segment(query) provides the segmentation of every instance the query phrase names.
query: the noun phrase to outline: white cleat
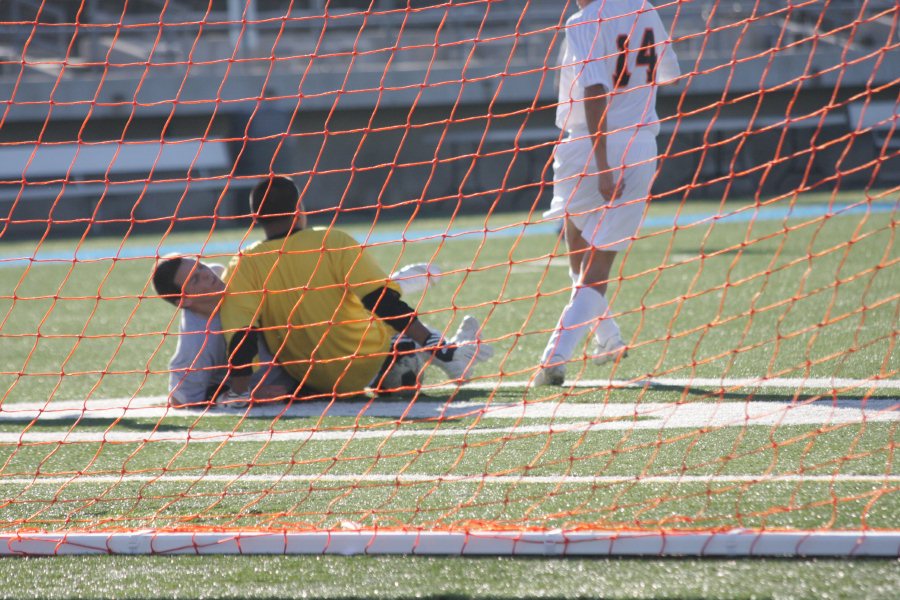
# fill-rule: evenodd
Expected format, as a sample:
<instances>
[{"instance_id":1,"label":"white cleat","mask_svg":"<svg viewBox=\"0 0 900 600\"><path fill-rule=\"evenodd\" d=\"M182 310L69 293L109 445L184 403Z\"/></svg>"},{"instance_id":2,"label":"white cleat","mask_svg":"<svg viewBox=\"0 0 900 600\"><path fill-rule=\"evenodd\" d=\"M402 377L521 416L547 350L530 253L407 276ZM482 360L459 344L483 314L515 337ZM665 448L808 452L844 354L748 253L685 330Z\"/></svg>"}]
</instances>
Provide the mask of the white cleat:
<instances>
[{"instance_id":1,"label":"white cleat","mask_svg":"<svg viewBox=\"0 0 900 600\"><path fill-rule=\"evenodd\" d=\"M474 370L475 366L492 358L494 354L494 349L491 345L481 341L478 335L480 324L478 320L466 314L454 337L447 341L447 345L453 347L452 359L446 362L439 359L433 361L452 379L461 382L467 381Z\"/></svg>"},{"instance_id":2,"label":"white cleat","mask_svg":"<svg viewBox=\"0 0 900 600\"><path fill-rule=\"evenodd\" d=\"M530 387L549 386L563 386L565 381L565 366L561 364L556 365L539 367L531 382Z\"/></svg>"},{"instance_id":3,"label":"white cleat","mask_svg":"<svg viewBox=\"0 0 900 600\"><path fill-rule=\"evenodd\" d=\"M592 359L595 365L603 365L628 356L627 347L624 341L618 336L613 336L601 342L597 342Z\"/></svg>"}]
</instances>

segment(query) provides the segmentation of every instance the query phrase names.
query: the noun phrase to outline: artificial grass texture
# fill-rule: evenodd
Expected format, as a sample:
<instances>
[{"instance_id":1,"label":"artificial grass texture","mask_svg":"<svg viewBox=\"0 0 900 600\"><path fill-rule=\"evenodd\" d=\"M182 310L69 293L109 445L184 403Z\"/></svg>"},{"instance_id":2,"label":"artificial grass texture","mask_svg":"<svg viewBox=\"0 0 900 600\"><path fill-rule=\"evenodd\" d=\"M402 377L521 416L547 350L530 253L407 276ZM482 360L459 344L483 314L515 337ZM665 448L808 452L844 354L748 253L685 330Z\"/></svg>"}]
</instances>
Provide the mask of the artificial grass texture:
<instances>
[{"instance_id":1,"label":"artificial grass texture","mask_svg":"<svg viewBox=\"0 0 900 600\"><path fill-rule=\"evenodd\" d=\"M145 474L151 481L21 485L0 484L7 527L156 526L174 523L228 526L334 526L345 518L372 524L460 524L487 517L553 527L574 521L642 527L897 527L897 493L895 483L828 481L562 484L557 486L449 484L436 494L433 483L287 482L272 484L241 481L239 474L333 474L351 477L356 473L586 475L681 473L692 475L791 473L800 475L893 474L896 425L891 422L828 426L758 426L664 430L623 429L589 433L481 435L473 428L463 437L317 443L133 444L2 444L3 477ZM885 212L739 222L710 220L677 228L649 229L620 259L609 297L634 348L629 359L616 366L570 365L569 374L584 379L666 377L801 377L896 378L897 252L894 215ZM0 560L0 597L426 597L791 598L894 597L900 575L896 561L482 559L402 557L61 557L51 560ZM25 402L164 395L166 364L173 347L174 310L148 295L149 258L12 265L0 270L1 391L4 409ZM481 373L526 380L568 294L568 277L558 237L545 229L527 236L470 236L373 246L386 268L418 261L436 261L446 273L417 305L428 322L451 331L463 313L478 315L499 352ZM377 419L213 419L176 415L159 420L2 423L0 431L257 431L325 428L469 429L472 419L394 424ZM679 402L803 402L820 399L804 390L710 392L701 389L543 390L461 391L446 401L606 403ZM517 226L527 215L455 218L454 228L472 231ZM206 235L132 236L123 245L165 251ZM717 203L691 201L691 205L655 204L650 216L719 212ZM235 475L234 483L152 481L162 473ZM448 229L446 219L416 219L410 232ZM4 256L32 256L35 243L7 244ZM833 201L828 195L810 194L794 200L797 206ZM72 250L75 239L42 243L44 250ZM216 232L211 239L237 244L242 232ZM119 241L87 240L80 248L114 247ZM753 211L753 202L725 206L726 212ZM848 398L877 398L870 390L853 390ZM355 224L348 228L361 239L368 229ZM406 224L394 222L384 228L400 232Z\"/></svg>"},{"instance_id":2,"label":"artificial grass texture","mask_svg":"<svg viewBox=\"0 0 900 600\"><path fill-rule=\"evenodd\" d=\"M677 229L648 230L619 260L608 295L632 350L630 359L612 367L572 364L569 372L582 378L701 377L893 377L900 366L895 352L897 303L895 286L898 258L891 212L740 222L700 222ZM4 402L164 395L166 365L174 344L175 310L150 295L148 281L152 259L128 258L0 268L0 287L12 291L0 298L0 329L6 351L0 359L0 386ZM472 313L484 322L483 337L493 342L498 353L479 373L523 380L530 375L568 294L569 280L557 235L545 233L499 237L429 238L424 241L376 244L372 250L387 269L425 260L440 265L446 273L415 305L426 322L451 334L463 314ZM521 223L528 215L504 215L491 219L463 219L454 226L469 232ZM182 235L170 238L145 236L129 241L163 253L189 239ZM415 228L433 233L449 226L432 218L415 222ZM676 205L654 205L649 215L655 218L680 212ZM9 246L10 256L30 255L33 243ZM237 245L243 234L232 231L218 234ZM715 203L697 203L691 210L719 211ZM395 234L404 230L403 224L387 223L384 229ZM353 232L363 238L365 229Z\"/></svg>"},{"instance_id":3,"label":"artificial grass texture","mask_svg":"<svg viewBox=\"0 0 900 600\"><path fill-rule=\"evenodd\" d=\"M483 521L526 527L661 528L735 528L850 529L895 527L900 501L895 484L880 477L897 473L892 461L896 422L859 424L691 429L679 428L546 433L473 427L450 437L436 435L439 424L417 436L404 436L402 427L388 429L384 438L253 442L230 436L214 443L164 442L27 442L3 445L2 506L8 529L36 527L53 530L71 528L222 526L254 528L337 528L345 520L367 527L463 527ZM481 474L506 476L508 480L483 483ZM588 477L603 475L595 481L565 481L559 477ZM868 475L867 481L841 480L842 475ZM443 481L442 476L474 478L469 481ZM791 475L784 481L766 481L766 476ZM51 480L33 482L35 470Z\"/></svg>"},{"instance_id":4,"label":"artificial grass texture","mask_svg":"<svg viewBox=\"0 0 900 600\"><path fill-rule=\"evenodd\" d=\"M659 559L595 559L384 557L255 557L251 556L151 557L102 556L98 557L56 557L52 559L5 559L0 562L0 598L34 598L59 599L92 598L142 599L165 598L295 598L348 599L377 598L402 600L416 598L458 600L473 599L659 599L686 600L708 598L727 600L833 600L856 598L893 600L900 585L900 565L897 560Z\"/></svg>"}]
</instances>

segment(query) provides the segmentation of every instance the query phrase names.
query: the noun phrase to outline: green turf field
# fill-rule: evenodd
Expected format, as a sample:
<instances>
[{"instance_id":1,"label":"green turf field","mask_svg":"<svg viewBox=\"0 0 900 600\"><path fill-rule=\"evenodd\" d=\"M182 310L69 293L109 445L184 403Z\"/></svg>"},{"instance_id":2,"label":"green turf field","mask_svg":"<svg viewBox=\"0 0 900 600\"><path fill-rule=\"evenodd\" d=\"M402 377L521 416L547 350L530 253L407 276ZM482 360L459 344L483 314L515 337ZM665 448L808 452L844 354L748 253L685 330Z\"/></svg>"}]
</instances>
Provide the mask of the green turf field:
<instances>
[{"instance_id":1,"label":"green turf field","mask_svg":"<svg viewBox=\"0 0 900 600\"><path fill-rule=\"evenodd\" d=\"M895 599L900 582L900 568L894 560L815 560L811 561L764 559L721 560L709 559L568 559L381 557L250 557L246 556L158 557L101 556L3 560L0 564L0 598L258 598L263 599L298 598L356 599L360 598L491 599L657 599L794 600Z\"/></svg>"},{"instance_id":2,"label":"green turf field","mask_svg":"<svg viewBox=\"0 0 900 600\"><path fill-rule=\"evenodd\" d=\"M860 197L811 194L798 199L790 217L778 213L787 200L769 207L692 201L688 207L653 205L641 238L624 256L608 295L632 350L618 365L598 367L584 360L569 364L567 387L530 390L524 387L569 292L566 262L551 223L523 227L524 214L378 223L372 247L387 269L422 260L439 264L445 272L417 303L425 321L451 332L464 314L476 314L498 352L470 388L442 388L432 373L422 394L369 402L363 399L301 407L268 406L250 411L165 411L159 408L177 324L173 307L148 297L149 254L203 244L207 235L138 236L81 243L78 262L68 258L78 240L6 244L0 274L0 395L0 481L5 532L21 529L191 527L338 528L349 521L366 527L464 527L485 521L516 527L677 528L898 528L900 477L894 458L898 422L898 252L895 193L882 195L867 212L853 207ZM752 597L755 568L774 571L775 581L808 569L810 598L845 589L828 563L650 561L565 561L556 564L570 588L541 583L532 596L648 597L620 571L647 573L647 584L673 570L725 571L741 582L732 597ZM393 559L256 559L240 564L220 558L208 563L237 578L236 594L255 568L275 574L290 565L313 574L319 596L364 596L354 584L328 588L335 564L397 578L411 564ZM483 572L486 582L539 574L545 561L414 560L421 568L453 573ZM896 579L881 561L850 563L877 591L896 588ZM225 261L242 236L232 229L210 236L211 260ZM205 564L148 559L134 559L140 571L168 573ZM442 594L505 596L503 590L473 580L471 588L438 587ZM412 575L408 587L377 589L378 596L414 597L426 587ZM666 597L701 597L695 582L685 575ZM62 568L104 571L109 563L64 559ZM149 408L129 413L107 408L116 401ZM577 586L579 573L612 587ZM780 385L756 386L745 378L778 378ZM362 241L370 229L351 223L347 228ZM269 597L289 595L285 587L269 587ZM408 242L385 242L405 229ZM757 597L779 597L774 584ZM96 410L79 411L86 400L98 402ZM835 378L845 383L797 385ZM11 258L35 256L33 265Z\"/></svg>"}]
</instances>

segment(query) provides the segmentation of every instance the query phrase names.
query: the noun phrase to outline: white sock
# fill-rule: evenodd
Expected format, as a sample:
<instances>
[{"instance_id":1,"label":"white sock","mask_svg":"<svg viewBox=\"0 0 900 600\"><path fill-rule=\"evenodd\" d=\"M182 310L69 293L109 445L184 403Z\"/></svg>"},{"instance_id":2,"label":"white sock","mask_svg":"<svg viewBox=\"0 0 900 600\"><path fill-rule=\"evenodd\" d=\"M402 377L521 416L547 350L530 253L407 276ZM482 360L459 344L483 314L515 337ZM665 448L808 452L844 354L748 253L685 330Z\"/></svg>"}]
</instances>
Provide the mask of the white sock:
<instances>
[{"instance_id":1,"label":"white sock","mask_svg":"<svg viewBox=\"0 0 900 600\"><path fill-rule=\"evenodd\" d=\"M569 302L563 310L558 322L546 346L541 359L541 364L551 364L568 361L574 353L576 348L586 334L599 328L597 320L608 311L608 305L603 295L592 288L578 286L574 288Z\"/></svg>"},{"instance_id":2,"label":"white sock","mask_svg":"<svg viewBox=\"0 0 900 600\"><path fill-rule=\"evenodd\" d=\"M610 314L608 303L604 295L597 292L599 299L597 301L600 308L599 321L594 332L595 339L599 342L603 342L611 337L621 337L621 332L615 320Z\"/></svg>"}]
</instances>

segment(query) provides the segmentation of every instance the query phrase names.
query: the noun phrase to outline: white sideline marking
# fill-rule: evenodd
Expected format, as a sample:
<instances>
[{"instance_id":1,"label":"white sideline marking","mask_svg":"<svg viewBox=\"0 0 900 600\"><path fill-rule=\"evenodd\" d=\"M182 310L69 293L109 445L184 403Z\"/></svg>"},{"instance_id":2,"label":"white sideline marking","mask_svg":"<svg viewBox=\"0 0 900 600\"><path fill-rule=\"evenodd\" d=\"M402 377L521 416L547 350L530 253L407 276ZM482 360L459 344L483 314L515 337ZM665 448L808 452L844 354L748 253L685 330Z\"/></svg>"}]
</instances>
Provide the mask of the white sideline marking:
<instances>
[{"instance_id":1,"label":"white sideline marking","mask_svg":"<svg viewBox=\"0 0 900 600\"><path fill-rule=\"evenodd\" d=\"M473 427L441 428L437 422L424 428L408 428L406 423L390 422L377 427L320 429L298 427L292 430L244 431L208 431L186 427L176 430L132 431L37 431L33 428L23 432L0 432L0 443L133 443L154 442L189 443L362 440L419 437L505 436L544 435L612 430L689 428L714 430L725 427L853 424L865 422L900 422L900 403L893 399L868 401L848 400L838 402L824 401L800 403L773 402L683 403L597 404L543 403L452 403L428 401L404 402L340 403L330 407L325 403L301 403L296 406L262 406L250 410L251 417L260 411L275 410L275 414L317 416L323 414L349 416L363 415L391 419L437 419L478 417L482 420L497 419L538 419L551 422L532 425L517 424L506 427L477 428ZM141 408L113 408L107 410L93 409L107 418L127 414L130 418L144 415ZM587 419L588 421L552 423L554 419ZM190 416L201 417L205 413L195 412Z\"/></svg>"},{"instance_id":2,"label":"white sideline marking","mask_svg":"<svg viewBox=\"0 0 900 600\"><path fill-rule=\"evenodd\" d=\"M565 387L611 389L631 389L663 387L712 388L710 391L724 390L729 391L739 388L786 388L800 392L825 390L845 393L854 390L862 391L867 389L888 390L900 390L900 380L896 379L813 378L648 378L635 380L620 380L586 379L567 382ZM460 389L478 389L491 390L497 388L519 388L527 385L528 381L503 381L499 383L487 381L467 383ZM449 386L441 386L434 389L456 389Z\"/></svg>"},{"instance_id":3,"label":"white sideline marking","mask_svg":"<svg viewBox=\"0 0 900 600\"><path fill-rule=\"evenodd\" d=\"M189 418L233 417L246 414L252 417L312 417L324 415L340 417L371 417L416 419L442 417L479 416L483 418L506 418L591 417L599 415L597 406L616 406L611 404L573 404L539 400L528 403L485 403L438 400L425 397L414 400L328 401L297 402L288 407L279 403L263 404L252 407L249 411L222 406L206 409L175 409L168 407L166 396L69 401L0 403L0 422L9 421L100 419L184 417ZM584 380L570 383L566 387L609 389L633 389L661 387L709 388L710 394L719 391L732 392L740 388L785 388L795 392L827 391L842 394L879 390L900 390L900 380L889 379L777 378L709 379L658 378L645 380ZM458 386L430 386L424 388L425 394L429 391L524 389L528 381L489 382L485 381ZM900 401L899 397L895 399L872 399L865 401L865 409L888 410ZM838 400L835 407L858 406L860 401ZM640 415L641 409L637 411L616 412L615 417ZM547 394L558 395L567 388L544 388ZM824 397L816 402L820 406L832 406L834 402ZM716 406L742 406L743 403L728 401ZM653 404L622 404L628 407L649 407ZM525 408L520 412L515 412L517 406ZM777 403L765 402L769 406Z\"/></svg>"},{"instance_id":4,"label":"white sideline marking","mask_svg":"<svg viewBox=\"0 0 900 600\"><path fill-rule=\"evenodd\" d=\"M596 409L586 407L610 405L571 404L537 400L529 403L493 403L459 402L425 397L415 399L400 400L388 399L297 402L288 407L280 403L259 404L251 408L247 416L264 417L358 416L407 418L454 417L469 415L487 418L518 418L581 417L598 415ZM247 411L220 405L211 409L175 409L168 407L166 396L145 397L75 401L28 402L0 404L0 422L42 419L77 419L162 418L168 416L181 416L189 418L244 415ZM565 388L542 388L557 397L569 387L607 389L702 388L711 394L747 388L784 388L796 393L817 391L841 394L858 393L875 390L900 390L900 380L891 379L787 378L655 378L639 380L582 380L569 383ZM481 381L459 386L424 386L423 392L465 390L526 389L528 381ZM865 401L866 408L879 407L880 411L900 401L896 399L872 399ZM520 414L509 415L500 409L517 406L528 407ZM860 401L837 400L836 407L859 405ZM831 399L823 397L816 402L820 405L833 406ZM648 403L635 404L629 403L621 406L652 406ZM743 403L728 401L718 405L739 405ZM627 416L632 413L619 413L615 416Z\"/></svg>"},{"instance_id":5,"label":"white sideline marking","mask_svg":"<svg viewBox=\"0 0 900 600\"><path fill-rule=\"evenodd\" d=\"M823 399L795 403L779 401L655 403L576 403L553 401L526 402L479 402L467 401L451 402L429 399L402 401L395 400L326 402L322 401L296 403L289 406L281 403L262 404L246 409L218 406L207 409L173 409L165 405L165 398L147 398L128 401L102 400L83 402L55 402L49 405L24 403L0 407L0 422L46 421L87 419L104 420L175 417L190 419L244 416L259 418L361 417L414 420L429 419L457 419L469 417L494 419L612 418L616 419L665 418L662 413L670 408L679 410L681 415L699 416L711 411L742 422L772 410L798 411L802 409L828 412L834 409L854 409L868 413L869 418L876 414L900 408L900 399L838 400ZM815 416L802 422L816 422ZM751 412L745 415L745 407L750 407Z\"/></svg>"},{"instance_id":6,"label":"white sideline marking","mask_svg":"<svg viewBox=\"0 0 900 600\"><path fill-rule=\"evenodd\" d=\"M0 534L0 555L123 554L127 555L212 554L252 555L256 554L367 555L394 554L430 555L643 556L773 556L777 557L796 556L877 556L895 558L900 554L900 532L863 530L795 530L783 531L735 529L725 531L645 530L510 530L468 529L440 530L365 529L357 526L307 531L288 530L162 531L151 529L122 531L60 532L17 532Z\"/></svg>"},{"instance_id":7,"label":"white sideline marking","mask_svg":"<svg viewBox=\"0 0 900 600\"><path fill-rule=\"evenodd\" d=\"M760 414L773 410L793 411L794 422L789 419L785 423L832 423L827 413L835 409L855 408L863 412L842 422L861 420L893 420L878 413L897 410L900 398L848 399L833 400L824 394L817 400L786 401L647 403L604 403L586 404L567 402L561 396L565 388L544 388L554 399L525 402L484 402L429 398L425 396L419 398L296 402L288 406L281 403L265 403L254 406L249 410L220 406L209 408L174 409L169 407L166 396L79 401L25 402L0 404L0 421L28 421L94 419L160 419L166 417L182 417L188 419L243 416L262 418L305 417L367 417L403 419L440 419L470 417L485 419L613 418L628 419L653 417L667 420L665 424L656 423L651 427L678 427L765 424L778 424L780 418L758 421ZM879 390L900 390L900 379L787 379L783 378L767 379L690 379L660 378L647 380L586 380L573 383L571 387L591 387L605 389L676 387L712 388L708 392L731 391L741 388L786 388L792 391L819 390L842 394ZM481 390L490 391L499 388L525 388L527 381L484 382L455 386L426 386L425 391ZM682 415L690 415L688 423L679 424L674 415L663 416L668 407L678 407ZM796 421L802 407L815 407L826 413ZM707 420L702 420L698 411L715 411ZM642 427L628 420L622 428ZM744 407L756 407L749 413L744 413Z\"/></svg>"},{"instance_id":8,"label":"white sideline marking","mask_svg":"<svg viewBox=\"0 0 900 600\"><path fill-rule=\"evenodd\" d=\"M688 475L574 476L570 475L550 476L497 476L488 474L470 475L361 474L337 474L284 475L274 473L265 475L238 474L232 475L148 475L96 476L84 475L68 477L30 477L0 478L0 485L27 485L108 484L145 482L162 483L282 483L411 483L471 483L551 485L562 484L628 484L746 483L872 483L893 484L900 483L900 475L859 475L845 474L823 475L778 474L762 475Z\"/></svg>"}]
</instances>

